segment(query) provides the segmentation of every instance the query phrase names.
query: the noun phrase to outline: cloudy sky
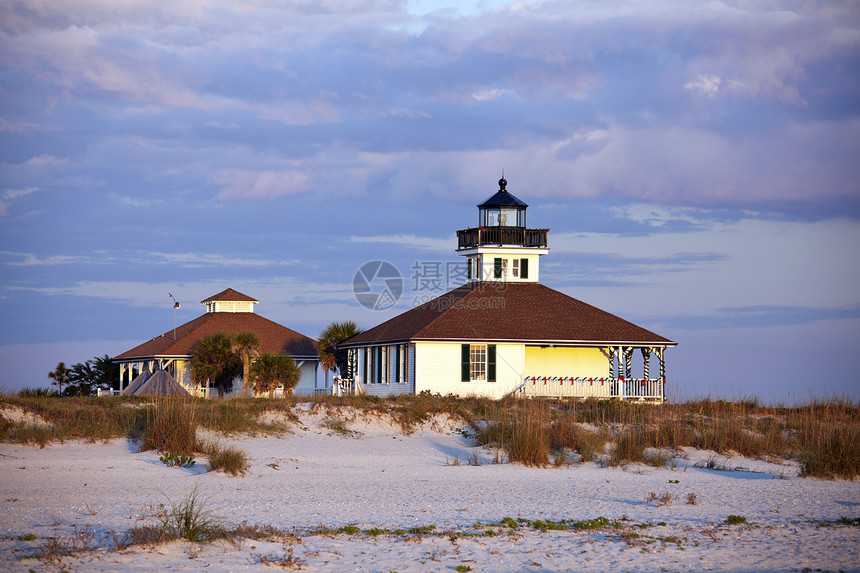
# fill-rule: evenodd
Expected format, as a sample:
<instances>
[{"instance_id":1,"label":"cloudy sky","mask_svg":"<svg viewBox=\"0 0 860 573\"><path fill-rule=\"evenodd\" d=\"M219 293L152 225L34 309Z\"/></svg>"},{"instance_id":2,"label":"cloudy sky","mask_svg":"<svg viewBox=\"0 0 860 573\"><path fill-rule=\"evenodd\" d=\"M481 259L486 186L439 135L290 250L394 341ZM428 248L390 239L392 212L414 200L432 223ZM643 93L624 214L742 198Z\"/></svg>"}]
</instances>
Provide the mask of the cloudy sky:
<instances>
[{"instance_id":1,"label":"cloudy sky","mask_svg":"<svg viewBox=\"0 0 860 573\"><path fill-rule=\"evenodd\" d=\"M102 353L116 354L173 327L172 292L183 305L175 316L179 324L200 315L204 298L231 286L260 300L257 312L314 338L329 321L352 319L369 328L442 288L420 278L457 260L455 231L477 223L477 204L494 193L503 170L510 191L529 204L528 226L550 228L550 254L542 259L541 282L649 328L680 343L667 353L670 394L735 398L752 393L772 401L860 394L860 10L854 1L672 1L461 2L425 1L145 2L141 0L9 0L0 11L0 389L46 385L46 374L60 359L72 364ZM399 304L386 311L366 311L352 296L355 269L370 260L390 260L407 284Z\"/></svg>"}]
</instances>

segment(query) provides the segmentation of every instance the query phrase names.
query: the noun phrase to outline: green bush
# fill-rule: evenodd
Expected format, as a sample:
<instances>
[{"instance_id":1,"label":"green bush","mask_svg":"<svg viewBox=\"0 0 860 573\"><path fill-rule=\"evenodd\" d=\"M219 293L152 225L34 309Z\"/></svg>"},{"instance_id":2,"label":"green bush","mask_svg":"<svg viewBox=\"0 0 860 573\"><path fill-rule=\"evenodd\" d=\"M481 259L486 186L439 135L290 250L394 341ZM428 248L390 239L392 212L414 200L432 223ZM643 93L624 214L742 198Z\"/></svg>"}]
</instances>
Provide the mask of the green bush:
<instances>
[{"instance_id":1,"label":"green bush","mask_svg":"<svg viewBox=\"0 0 860 573\"><path fill-rule=\"evenodd\" d=\"M188 468L192 467L196 464L196 460L191 456L170 452L166 452L161 455L159 459L161 462L169 467L181 467Z\"/></svg>"}]
</instances>

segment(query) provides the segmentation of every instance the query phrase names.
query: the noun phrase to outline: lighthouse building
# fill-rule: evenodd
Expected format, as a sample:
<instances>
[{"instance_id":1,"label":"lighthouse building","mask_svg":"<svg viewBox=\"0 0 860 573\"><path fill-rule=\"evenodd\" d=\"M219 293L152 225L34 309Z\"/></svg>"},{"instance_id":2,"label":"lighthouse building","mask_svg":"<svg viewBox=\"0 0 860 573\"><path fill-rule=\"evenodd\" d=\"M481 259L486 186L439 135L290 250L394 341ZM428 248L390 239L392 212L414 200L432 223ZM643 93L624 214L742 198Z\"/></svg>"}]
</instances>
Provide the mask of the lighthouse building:
<instances>
[{"instance_id":1,"label":"lighthouse building","mask_svg":"<svg viewBox=\"0 0 860 573\"><path fill-rule=\"evenodd\" d=\"M676 343L637 325L539 283L541 258L549 253L548 229L527 227L527 205L508 191L505 178L499 180L499 191L478 206L478 225L457 231L457 253L467 259L467 283L364 332L338 346L348 350L350 368L345 377L344 391L381 395L427 392L465 396L472 395L500 398L507 395L591 397L661 401L665 399L666 371L665 351Z\"/></svg>"}]
</instances>

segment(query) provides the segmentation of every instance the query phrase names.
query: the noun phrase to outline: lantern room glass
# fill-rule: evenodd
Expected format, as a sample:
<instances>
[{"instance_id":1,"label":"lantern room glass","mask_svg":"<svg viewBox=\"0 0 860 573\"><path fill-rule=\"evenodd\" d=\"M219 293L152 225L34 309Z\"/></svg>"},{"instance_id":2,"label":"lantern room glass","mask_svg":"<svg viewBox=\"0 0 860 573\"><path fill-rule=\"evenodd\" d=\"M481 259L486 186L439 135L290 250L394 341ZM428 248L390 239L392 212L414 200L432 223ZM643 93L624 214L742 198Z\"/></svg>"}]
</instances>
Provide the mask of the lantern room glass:
<instances>
[{"instance_id":1,"label":"lantern room glass","mask_svg":"<svg viewBox=\"0 0 860 573\"><path fill-rule=\"evenodd\" d=\"M479 225L486 227L504 226L511 227L519 227L524 228L526 223L525 218L525 209L514 207L495 207L479 209Z\"/></svg>"}]
</instances>

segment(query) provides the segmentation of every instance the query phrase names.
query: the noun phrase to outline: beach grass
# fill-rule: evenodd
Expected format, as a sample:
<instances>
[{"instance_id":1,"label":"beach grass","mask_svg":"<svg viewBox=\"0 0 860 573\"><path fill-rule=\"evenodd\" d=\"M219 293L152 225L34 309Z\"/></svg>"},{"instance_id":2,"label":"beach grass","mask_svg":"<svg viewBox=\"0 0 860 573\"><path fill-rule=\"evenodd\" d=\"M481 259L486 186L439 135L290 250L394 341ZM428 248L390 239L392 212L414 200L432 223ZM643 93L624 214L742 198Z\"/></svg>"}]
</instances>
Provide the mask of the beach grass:
<instances>
[{"instance_id":1,"label":"beach grass","mask_svg":"<svg viewBox=\"0 0 860 573\"><path fill-rule=\"evenodd\" d=\"M233 476L239 476L243 475L248 471L250 464L247 453L240 449L234 446L228 446L216 441L212 441L204 446L204 452L208 458L210 471L222 471L227 474Z\"/></svg>"},{"instance_id":2,"label":"beach grass","mask_svg":"<svg viewBox=\"0 0 860 573\"><path fill-rule=\"evenodd\" d=\"M736 401L700 399L674 403L652 404L608 400L460 398L426 393L385 398L369 396L334 396L212 400L196 398L65 397L30 391L14 396L0 394L0 440L40 446L75 439L94 441L126 437L140 441L141 448L190 454L205 451L195 436L199 428L230 435L285 432L298 421L294 409L298 403L310 403L311 410L323 410L331 420L353 420L357 416L388 419L408 435L432 419L447 418L468 428L478 445L494 447L510 462L542 467L551 465L550 458L578 462L595 460L609 465L671 463L671 454L686 446L720 455L797 460L803 475L831 479L855 479L860 477L860 404L849 399L835 397L794 406L764 405L749 397ZM39 421L15 421L3 415L4 407L18 408ZM659 449L658 459L646 452Z\"/></svg>"}]
</instances>

